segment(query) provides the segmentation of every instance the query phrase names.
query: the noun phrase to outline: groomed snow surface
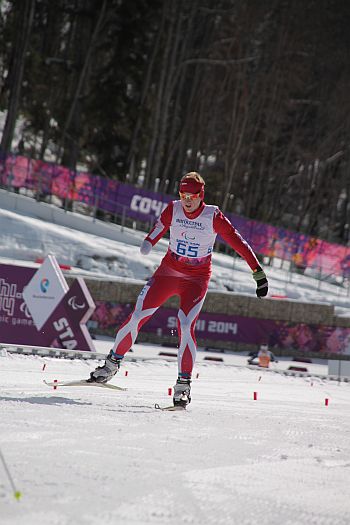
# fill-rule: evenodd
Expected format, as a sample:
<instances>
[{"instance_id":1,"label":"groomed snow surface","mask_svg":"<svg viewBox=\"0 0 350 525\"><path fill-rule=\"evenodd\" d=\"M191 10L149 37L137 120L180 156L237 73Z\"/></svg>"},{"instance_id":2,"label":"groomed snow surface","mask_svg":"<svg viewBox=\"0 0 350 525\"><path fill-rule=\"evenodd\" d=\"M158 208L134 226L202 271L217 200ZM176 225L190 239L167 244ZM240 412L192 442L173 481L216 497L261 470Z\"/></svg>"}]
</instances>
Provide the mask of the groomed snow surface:
<instances>
[{"instance_id":1,"label":"groomed snow surface","mask_svg":"<svg viewBox=\"0 0 350 525\"><path fill-rule=\"evenodd\" d=\"M0 448L21 498L17 502L4 466L0 459L0 525L177 525L181 524L286 525L348 525L350 521L350 384L313 377L293 377L272 373L276 369L285 369L291 364L284 360L271 365L271 371L246 368L246 356L224 356L224 363L204 362L204 352L198 354L192 389L192 402L186 412L161 412L154 409L154 404L169 405L168 389L173 386L177 375L176 359L165 360L158 355L168 349L136 344L130 355L136 361L126 361L113 383L128 387L126 392L118 392L92 387L68 387L52 390L42 380L65 380L85 378L99 363L95 361L69 360L0 353ZM166 241L160 242L147 258L140 258L138 247L146 234L126 229L111 238L86 233L15 211L2 209L0 213L0 255L4 264L20 260L24 265L53 251L60 263L73 265L71 275L96 276L112 279L147 279L158 265L166 249ZM267 267L271 294L303 302L328 302L334 305L338 315L349 315L349 287L319 281L311 276L291 274L280 268ZM215 254L211 289L255 295L255 285L245 262L222 254ZM324 363L306 364L310 373L325 375L328 369ZM106 353L111 343L98 341L96 350Z\"/></svg>"},{"instance_id":2,"label":"groomed snow surface","mask_svg":"<svg viewBox=\"0 0 350 525\"><path fill-rule=\"evenodd\" d=\"M42 380L66 380L86 378L99 362L10 354L3 351L0 357L0 447L16 487L23 497L16 501L4 468L0 462L0 525L116 525L171 524L308 525L348 525L350 521L350 384L311 377L291 377L245 366L246 357L232 356L223 363L205 363L199 351L192 388L192 402L185 412L161 412L154 409L154 404L170 405L168 388L173 386L177 373L176 360L166 361L159 357L139 361L136 356L150 357L150 345L134 345L134 361L125 361L113 383L128 388L124 393L92 387L62 387L55 390L46 386ZM326 373L326 366L307 365L312 373ZM154 355L159 354L159 348L153 347ZM271 368L286 367L285 362Z\"/></svg>"}]
</instances>

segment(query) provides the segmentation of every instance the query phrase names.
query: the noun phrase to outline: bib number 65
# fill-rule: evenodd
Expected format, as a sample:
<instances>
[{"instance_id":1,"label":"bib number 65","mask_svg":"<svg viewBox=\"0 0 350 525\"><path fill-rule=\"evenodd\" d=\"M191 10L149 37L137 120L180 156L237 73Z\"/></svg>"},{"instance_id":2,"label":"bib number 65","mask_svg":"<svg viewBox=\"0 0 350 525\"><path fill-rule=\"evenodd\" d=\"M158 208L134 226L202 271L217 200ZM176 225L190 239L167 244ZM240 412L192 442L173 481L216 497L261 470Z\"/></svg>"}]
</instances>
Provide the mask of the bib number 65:
<instances>
[{"instance_id":1,"label":"bib number 65","mask_svg":"<svg viewBox=\"0 0 350 525\"><path fill-rule=\"evenodd\" d=\"M198 257L198 247L189 245L189 247L185 242L181 241L178 241L176 250L179 255L190 257Z\"/></svg>"}]
</instances>

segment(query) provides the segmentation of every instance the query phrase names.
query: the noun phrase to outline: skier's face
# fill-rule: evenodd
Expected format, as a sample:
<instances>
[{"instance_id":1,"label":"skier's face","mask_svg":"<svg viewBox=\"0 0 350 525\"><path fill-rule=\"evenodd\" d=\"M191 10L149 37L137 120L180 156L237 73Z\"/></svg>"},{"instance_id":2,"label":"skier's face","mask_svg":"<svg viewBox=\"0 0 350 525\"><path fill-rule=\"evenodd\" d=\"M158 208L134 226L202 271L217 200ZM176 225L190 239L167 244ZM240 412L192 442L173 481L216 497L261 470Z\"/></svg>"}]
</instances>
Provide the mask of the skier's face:
<instances>
[{"instance_id":1,"label":"skier's face","mask_svg":"<svg viewBox=\"0 0 350 525\"><path fill-rule=\"evenodd\" d=\"M195 212L199 207L201 203L201 198L199 194L195 194L185 193L180 192L180 197L183 208L186 212L191 213Z\"/></svg>"}]
</instances>

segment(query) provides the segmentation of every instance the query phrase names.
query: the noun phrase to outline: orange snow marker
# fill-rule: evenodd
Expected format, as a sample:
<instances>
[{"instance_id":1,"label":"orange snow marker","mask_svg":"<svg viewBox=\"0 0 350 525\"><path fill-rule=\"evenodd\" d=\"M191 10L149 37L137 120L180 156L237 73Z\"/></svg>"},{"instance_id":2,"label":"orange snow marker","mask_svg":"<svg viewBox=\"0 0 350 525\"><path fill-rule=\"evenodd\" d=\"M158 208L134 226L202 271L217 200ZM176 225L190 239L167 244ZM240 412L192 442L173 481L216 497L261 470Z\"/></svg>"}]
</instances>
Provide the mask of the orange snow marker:
<instances>
[{"instance_id":1,"label":"orange snow marker","mask_svg":"<svg viewBox=\"0 0 350 525\"><path fill-rule=\"evenodd\" d=\"M57 388L57 384L53 386L53 389L56 390ZM52 382L57 383L58 381L56 379Z\"/></svg>"},{"instance_id":2,"label":"orange snow marker","mask_svg":"<svg viewBox=\"0 0 350 525\"><path fill-rule=\"evenodd\" d=\"M170 386L168 389L168 395L171 396L172 394L172 389Z\"/></svg>"},{"instance_id":3,"label":"orange snow marker","mask_svg":"<svg viewBox=\"0 0 350 525\"><path fill-rule=\"evenodd\" d=\"M128 371L126 369L125 374L125 376L128 376Z\"/></svg>"},{"instance_id":4,"label":"orange snow marker","mask_svg":"<svg viewBox=\"0 0 350 525\"><path fill-rule=\"evenodd\" d=\"M253 394L253 399L256 400L257 400L257 396L258 394L259 393L255 392Z\"/></svg>"},{"instance_id":5,"label":"orange snow marker","mask_svg":"<svg viewBox=\"0 0 350 525\"><path fill-rule=\"evenodd\" d=\"M329 404L329 399L327 398L325 398L325 406L328 406Z\"/></svg>"}]
</instances>

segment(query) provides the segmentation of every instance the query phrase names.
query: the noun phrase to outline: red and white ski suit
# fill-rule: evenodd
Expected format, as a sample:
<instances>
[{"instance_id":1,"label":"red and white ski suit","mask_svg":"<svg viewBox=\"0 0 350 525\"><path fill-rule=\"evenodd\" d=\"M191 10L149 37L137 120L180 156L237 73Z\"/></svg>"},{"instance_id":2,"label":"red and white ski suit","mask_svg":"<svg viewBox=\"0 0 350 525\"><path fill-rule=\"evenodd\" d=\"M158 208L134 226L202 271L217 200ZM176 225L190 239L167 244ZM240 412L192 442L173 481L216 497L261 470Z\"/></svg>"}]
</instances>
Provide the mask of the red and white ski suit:
<instances>
[{"instance_id":1,"label":"red and white ski suit","mask_svg":"<svg viewBox=\"0 0 350 525\"><path fill-rule=\"evenodd\" d=\"M169 203L162 213L154 227L145 239L154 246L163 235L170 229L170 238L168 251L162 260L158 268L139 294L134 310L122 325L117 334L113 348L113 353L118 357L122 357L130 349L143 325L169 297L176 295L180 296L180 307L178 313L178 328L179 340L178 361L179 377L190 378L195 361L196 353L195 325L205 299L211 274L211 255L217 233L237 252L244 258L253 271L259 266L258 260L250 247L242 238L217 206L207 205L203 202L195 212L190 214L183 209L181 201L177 200Z\"/></svg>"}]
</instances>

